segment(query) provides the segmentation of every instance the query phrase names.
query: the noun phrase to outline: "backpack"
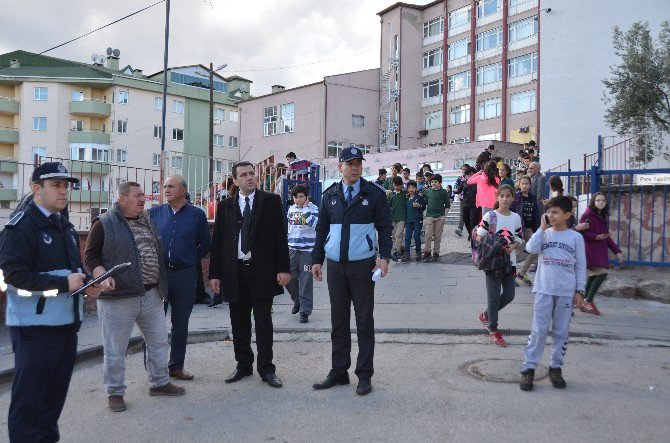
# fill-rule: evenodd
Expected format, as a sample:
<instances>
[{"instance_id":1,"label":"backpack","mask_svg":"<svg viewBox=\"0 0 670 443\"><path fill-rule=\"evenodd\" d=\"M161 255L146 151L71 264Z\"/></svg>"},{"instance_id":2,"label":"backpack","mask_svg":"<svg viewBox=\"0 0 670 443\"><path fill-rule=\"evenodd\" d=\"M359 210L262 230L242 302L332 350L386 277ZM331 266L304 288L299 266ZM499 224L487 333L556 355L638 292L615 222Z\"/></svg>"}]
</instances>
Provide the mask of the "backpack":
<instances>
[{"instance_id":1,"label":"backpack","mask_svg":"<svg viewBox=\"0 0 670 443\"><path fill-rule=\"evenodd\" d=\"M475 227L471 233L471 256L473 261L475 265L479 268L481 255L480 252L480 244L477 240L477 230L479 226L483 226L483 216L482 221ZM493 235L496 231L497 226L497 215L494 209L493 211L489 211L490 216L489 221L489 229L488 233Z\"/></svg>"}]
</instances>

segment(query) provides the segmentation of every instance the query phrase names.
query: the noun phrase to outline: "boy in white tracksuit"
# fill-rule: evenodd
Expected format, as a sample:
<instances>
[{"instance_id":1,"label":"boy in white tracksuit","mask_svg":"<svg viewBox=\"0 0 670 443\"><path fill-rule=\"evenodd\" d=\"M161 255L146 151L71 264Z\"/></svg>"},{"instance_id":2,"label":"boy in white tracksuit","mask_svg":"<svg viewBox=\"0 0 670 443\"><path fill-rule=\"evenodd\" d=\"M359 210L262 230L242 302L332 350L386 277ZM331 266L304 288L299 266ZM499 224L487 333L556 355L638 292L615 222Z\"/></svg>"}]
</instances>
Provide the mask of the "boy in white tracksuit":
<instances>
[{"instance_id":1,"label":"boy in white tracksuit","mask_svg":"<svg viewBox=\"0 0 670 443\"><path fill-rule=\"evenodd\" d=\"M543 352L550 325L552 323L552 348L549 373L551 384L557 388L564 388L566 383L562 376L561 370L568 341L568 332L575 296L584 292L586 277L586 264L584 242L582 235L566 226L572 214L572 201L567 197L554 197L547 204L547 212L542 216L540 229L534 233L528 242L526 248L529 253L539 254L537 271L533 289L535 294L534 311L530 337L525 350L525 359L522 367L520 388L525 391L533 390L534 371Z\"/></svg>"}]
</instances>

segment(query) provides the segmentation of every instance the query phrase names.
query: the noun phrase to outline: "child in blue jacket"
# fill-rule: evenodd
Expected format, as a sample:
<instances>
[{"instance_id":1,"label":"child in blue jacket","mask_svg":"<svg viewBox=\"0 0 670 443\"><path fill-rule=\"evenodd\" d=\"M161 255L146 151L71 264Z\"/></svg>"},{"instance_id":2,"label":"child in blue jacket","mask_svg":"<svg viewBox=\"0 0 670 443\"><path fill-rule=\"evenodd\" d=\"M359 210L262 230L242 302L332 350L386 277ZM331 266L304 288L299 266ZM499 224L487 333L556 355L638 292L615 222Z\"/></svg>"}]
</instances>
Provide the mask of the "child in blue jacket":
<instances>
[{"instance_id":1,"label":"child in blue jacket","mask_svg":"<svg viewBox=\"0 0 670 443\"><path fill-rule=\"evenodd\" d=\"M407 212L405 220L405 253L402 257L402 262L409 262L410 258L410 248L412 237L414 237L416 254L416 261L421 261L421 234L423 218L423 212L426 207L426 201L424 196L418 193L418 186L416 181L410 180L407 184Z\"/></svg>"}]
</instances>

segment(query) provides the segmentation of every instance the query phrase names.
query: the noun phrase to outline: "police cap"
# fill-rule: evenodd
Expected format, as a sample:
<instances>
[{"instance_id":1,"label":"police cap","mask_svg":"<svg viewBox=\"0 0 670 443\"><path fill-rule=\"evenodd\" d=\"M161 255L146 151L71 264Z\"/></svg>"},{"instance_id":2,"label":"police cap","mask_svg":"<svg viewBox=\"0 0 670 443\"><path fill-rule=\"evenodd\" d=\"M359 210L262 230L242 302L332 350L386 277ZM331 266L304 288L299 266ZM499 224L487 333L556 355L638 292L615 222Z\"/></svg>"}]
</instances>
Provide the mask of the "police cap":
<instances>
[{"instance_id":1,"label":"police cap","mask_svg":"<svg viewBox=\"0 0 670 443\"><path fill-rule=\"evenodd\" d=\"M356 159L365 160L363 156L362 150L354 146L349 147L345 148L341 151L339 158L339 162L347 162Z\"/></svg>"},{"instance_id":2,"label":"police cap","mask_svg":"<svg viewBox=\"0 0 670 443\"><path fill-rule=\"evenodd\" d=\"M35 168L35 169L32 175L32 181L52 179L63 179L73 183L78 183L79 179L72 177L62 163L58 162L46 162Z\"/></svg>"}]
</instances>

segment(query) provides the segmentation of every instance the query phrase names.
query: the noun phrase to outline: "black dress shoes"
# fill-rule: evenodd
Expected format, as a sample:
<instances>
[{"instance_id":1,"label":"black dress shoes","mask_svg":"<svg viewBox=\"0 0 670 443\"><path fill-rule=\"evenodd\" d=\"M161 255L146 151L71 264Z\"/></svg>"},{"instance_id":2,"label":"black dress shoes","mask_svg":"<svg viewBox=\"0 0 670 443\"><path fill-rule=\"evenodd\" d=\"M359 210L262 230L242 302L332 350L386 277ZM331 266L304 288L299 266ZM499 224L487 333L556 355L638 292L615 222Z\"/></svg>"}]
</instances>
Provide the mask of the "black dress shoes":
<instances>
[{"instance_id":1,"label":"black dress shoes","mask_svg":"<svg viewBox=\"0 0 670 443\"><path fill-rule=\"evenodd\" d=\"M298 304L294 304L292 309L291 313L294 314L298 313L300 309L300 305Z\"/></svg>"},{"instance_id":2,"label":"black dress shoes","mask_svg":"<svg viewBox=\"0 0 670 443\"><path fill-rule=\"evenodd\" d=\"M370 379L359 379L359 380L356 391L357 394L362 396L370 393L372 389L372 387Z\"/></svg>"},{"instance_id":3,"label":"black dress shoes","mask_svg":"<svg viewBox=\"0 0 670 443\"><path fill-rule=\"evenodd\" d=\"M236 369L225 379L225 383L233 383L238 381L245 377L251 376L253 374L253 370L249 369L246 370L242 369Z\"/></svg>"},{"instance_id":4,"label":"black dress shoes","mask_svg":"<svg viewBox=\"0 0 670 443\"><path fill-rule=\"evenodd\" d=\"M328 389L338 385L346 385L350 383L348 374L341 376L335 376L329 374L326 379L322 382L313 384L313 388L316 390Z\"/></svg>"},{"instance_id":5,"label":"black dress shoes","mask_svg":"<svg viewBox=\"0 0 670 443\"><path fill-rule=\"evenodd\" d=\"M275 373L269 373L261 376L262 381L268 383L269 386L276 388L281 388L282 384L281 380L277 377Z\"/></svg>"}]
</instances>

